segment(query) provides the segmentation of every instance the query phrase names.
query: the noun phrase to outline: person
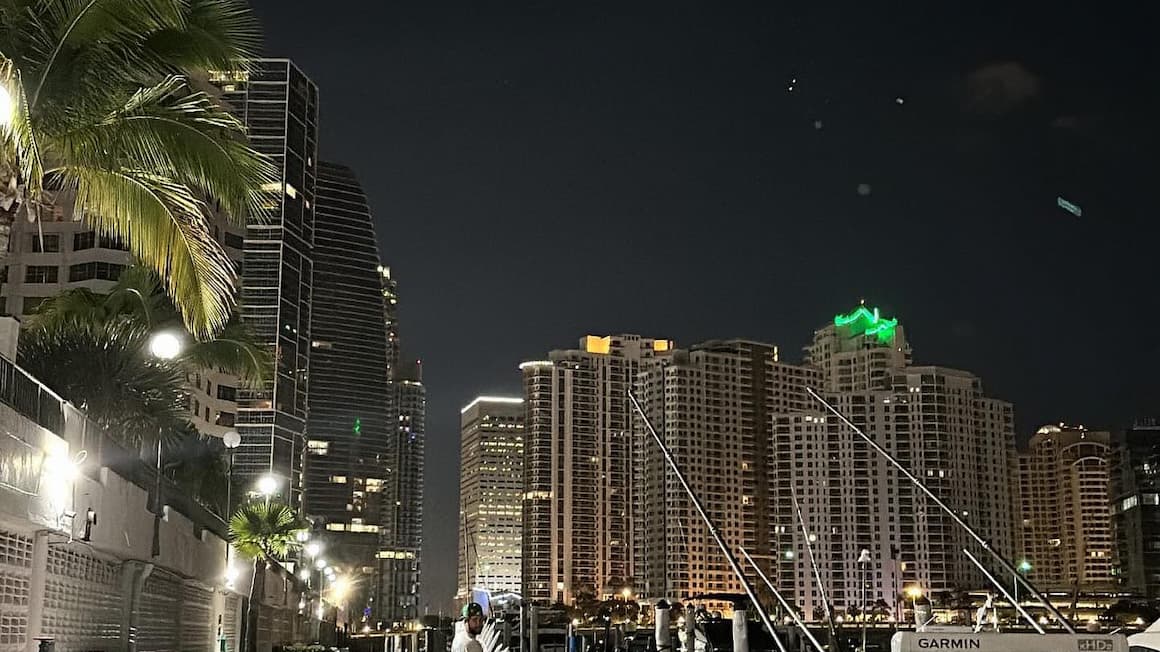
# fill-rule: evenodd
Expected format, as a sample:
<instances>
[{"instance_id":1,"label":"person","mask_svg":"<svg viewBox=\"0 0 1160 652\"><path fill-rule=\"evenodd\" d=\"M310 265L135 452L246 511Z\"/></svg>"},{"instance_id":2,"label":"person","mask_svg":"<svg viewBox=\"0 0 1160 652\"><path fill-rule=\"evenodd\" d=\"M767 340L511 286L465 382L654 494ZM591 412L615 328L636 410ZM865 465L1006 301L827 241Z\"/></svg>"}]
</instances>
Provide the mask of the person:
<instances>
[{"instance_id":1,"label":"person","mask_svg":"<svg viewBox=\"0 0 1160 652\"><path fill-rule=\"evenodd\" d=\"M483 609L478 603L470 602L463 607L462 614L464 620L463 629L457 631L452 643L451 652L483 652L482 645L477 637L482 633L485 621Z\"/></svg>"}]
</instances>

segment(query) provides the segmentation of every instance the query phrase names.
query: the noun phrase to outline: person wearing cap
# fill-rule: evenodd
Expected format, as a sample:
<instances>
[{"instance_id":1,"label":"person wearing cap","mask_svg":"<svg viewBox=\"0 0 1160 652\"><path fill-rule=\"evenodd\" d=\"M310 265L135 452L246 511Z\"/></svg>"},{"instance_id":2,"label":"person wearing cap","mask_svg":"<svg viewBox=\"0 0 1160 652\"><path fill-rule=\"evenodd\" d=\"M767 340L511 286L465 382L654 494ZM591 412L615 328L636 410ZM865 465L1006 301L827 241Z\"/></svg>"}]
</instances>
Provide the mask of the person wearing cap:
<instances>
[{"instance_id":1,"label":"person wearing cap","mask_svg":"<svg viewBox=\"0 0 1160 652\"><path fill-rule=\"evenodd\" d=\"M452 643L451 652L483 652L482 645L477 638L482 633L485 621L483 609L478 603L470 602L463 607L462 614L464 620L463 629L457 632Z\"/></svg>"}]
</instances>

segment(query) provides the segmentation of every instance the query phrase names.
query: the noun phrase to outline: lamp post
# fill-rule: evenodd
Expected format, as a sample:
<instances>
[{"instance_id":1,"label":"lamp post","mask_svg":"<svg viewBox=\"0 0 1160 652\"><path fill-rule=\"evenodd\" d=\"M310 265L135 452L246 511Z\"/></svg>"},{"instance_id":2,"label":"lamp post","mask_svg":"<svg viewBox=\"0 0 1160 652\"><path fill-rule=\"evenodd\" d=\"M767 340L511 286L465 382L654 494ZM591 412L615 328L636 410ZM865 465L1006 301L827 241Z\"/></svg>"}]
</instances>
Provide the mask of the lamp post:
<instances>
[{"instance_id":1,"label":"lamp post","mask_svg":"<svg viewBox=\"0 0 1160 652\"><path fill-rule=\"evenodd\" d=\"M862 614L862 652L867 652L867 596L868 570L871 559L870 551L867 549L862 549L857 562L861 565L862 575L862 590L861 594Z\"/></svg>"},{"instance_id":2,"label":"lamp post","mask_svg":"<svg viewBox=\"0 0 1160 652\"><path fill-rule=\"evenodd\" d=\"M162 491L163 485L162 481L163 437L159 427L157 435L156 478L154 497L154 525L152 547L152 557L160 557L160 524L163 508ZM166 331L162 331L152 335L149 341L149 352L156 359L167 362L176 358L181 353L181 341L176 334Z\"/></svg>"},{"instance_id":3,"label":"lamp post","mask_svg":"<svg viewBox=\"0 0 1160 652\"><path fill-rule=\"evenodd\" d=\"M1026 559L1022 559L1017 566L1017 571L1026 577L1032 568L1031 563ZM1018 602L1018 596L1019 584L1018 577L1014 577L1014 597L1016 602Z\"/></svg>"},{"instance_id":4,"label":"lamp post","mask_svg":"<svg viewBox=\"0 0 1160 652\"><path fill-rule=\"evenodd\" d=\"M236 430L232 430L225 433L222 438L223 443L228 452L227 481L227 499L225 508L227 523L233 514L232 503L232 475L234 456L236 450L242 441L240 435Z\"/></svg>"},{"instance_id":5,"label":"lamp post","mask_svg":"<svg viewBox=\"0 0 1160 652\"><path fill-rule=\"evenodd\" d=\"M912 601L912 609L917 616L917 600L923 596L922 590L917 586L911 586L906 589L906 594ZM917 617L916 618L916 627L917 625Z\"/></svg>"}]
</instances>

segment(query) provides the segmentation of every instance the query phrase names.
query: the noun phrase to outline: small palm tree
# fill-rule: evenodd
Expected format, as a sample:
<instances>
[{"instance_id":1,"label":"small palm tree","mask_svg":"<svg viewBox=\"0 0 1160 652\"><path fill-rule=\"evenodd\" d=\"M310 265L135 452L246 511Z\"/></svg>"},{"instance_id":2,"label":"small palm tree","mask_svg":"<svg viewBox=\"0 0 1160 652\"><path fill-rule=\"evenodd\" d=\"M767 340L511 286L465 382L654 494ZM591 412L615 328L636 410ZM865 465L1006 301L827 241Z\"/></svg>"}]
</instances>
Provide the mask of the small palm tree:
<instances>
[{"instance_id":1,"label":"small palm tree","mask_svg":"<svg viewBox=\"0 0 1160 652\"><path fill-rule=\"evenodd\" d=\"M258 24L242 0L0 0L0 105L7 110L0 117L0 235L5 236L13 219L39 219L43 211L65 201L100 234L122 238L142 263L159 274L190 331L203 339L225 326L234 300L235 272L229 258L210 233L211 202L240 223L266 215L269 195L279 179L274 163L248 146L244 126L190 79L210 69L244 77L244 60L258 51Z\"/></svg>"},{"instance_id":2,"label":"small palm tree","mask_svg":"<svg viewBox=\"0 0 1160 652\"><path fill-rule=\"evenodd\" d=\"M214 340L189 342L175 360L159 360L148 353L150 337L159 329L181 329L181 320L152 271L131 267L124 272L109 294L103 295L84 289L67 290L45 301L40 312L26 324L18 351L20 364L56 392L88 412L89 416L120 437L124 444L136 446L169 433L176 434L188 428L187 415L183 406L186 376L200 369L219 369L239 377L245 386L260 387L272 374L272 358L267 347L258 343L243 324L232 320Z\"/></svg>"},{"instance_id":3,"label":"small palm tree","mask_svg":"<svg viewBox=\"0 0 1160 652\"><path fill-rule=\"evenodd\" d=\"M269 564L284 559L297 544L298 534L306 529L307 525L290 507L282 503L260 501L244 505L231 518L229 526L232 545L240 555L253 559L253 573L246 616L246 633L245 652L256 652L260 603L264 593L265 574Z\"/></svg>"}]
</instances>

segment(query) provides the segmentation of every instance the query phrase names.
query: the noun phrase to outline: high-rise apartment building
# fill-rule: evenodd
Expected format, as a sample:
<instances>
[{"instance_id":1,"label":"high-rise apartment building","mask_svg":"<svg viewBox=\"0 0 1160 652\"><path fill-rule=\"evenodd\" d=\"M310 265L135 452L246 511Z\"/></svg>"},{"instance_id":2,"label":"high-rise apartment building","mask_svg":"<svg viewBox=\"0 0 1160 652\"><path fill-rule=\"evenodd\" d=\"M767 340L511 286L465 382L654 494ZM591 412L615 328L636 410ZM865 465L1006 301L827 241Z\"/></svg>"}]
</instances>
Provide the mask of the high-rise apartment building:
<instances>
[{"instance_id":1,"label":"high-rise apartment building","mask_svg":"<svg viewBox=\"0 0 1160 652\"><path fill-rule=\"evenodd\" d=\"M242 440L234 459L234 480L244 485L255 476L270 473L282 479L281 491L295 506L300 496L302 448L306 427L311 337L310 333L313 272L311 254L315 229L318 103L317 86L295 65L287 59L256 59L245 73L211 74L211 80L221 91L223 100L246 125L252 147L274 159L282 174L268 219L249 219L245 236L239 307L243 320L260 340L272 347L275 357L274 376L264 389L238 391L239 407L236 428Z\"/></svg>"},{"instance_id":2,"label":"high-rise apartment building","mask_svg":"<svg viewBox=\"0 0 1160 652\"><path fill-rule=\"evenodd\" d=\"M376 612L375 590L380 531L384 511L383 496L389 440L396 426L389 403L389 367L378 249L370 208L358 180L349 168L323 161L318 164L313 257L313 301L311 332L309 415L303 477L302 512L327 532L327 559L350 570L356 580L351 584L357 593L349 602Z\"/></svg>"},{"instance_id":3,"label":"high-rise apartment building","mask_svg":"<svg viewBox=\"0 0 1160 652\"><path fill-rule=\"evenodd\" d=\"M1014 548L1014 500L1008 484L1015 470L1012 406L984 395L980 380L967 372L931 366L915 366L900 323L862 305L815 332L802 365L781 361L775 346L743 341L708 342L680 352L641 374L638 390L649 414L731 545L743 545L812 620L825 613L809 559L811 548L829 596L839 615L882 601L896 608L903 589L914 584L929 592L979 584L983 581L961 552L969 538L892 467L806 393L811 386L895 456L1002 551ZM655 451L645 454L643 496L646 596L667 597L740 589L682 491ZM862 549L870 550L871 562L857 563Z\"/></svg>"},{"instance_id":4,"label":"high-rise apartment building","mask_svg":"<svg viewBox=\"0 0 1160 652\"><path fill-rule=\"evenodd\" d=\"M641 451L634 443L632 410L628 395L638 373L671 353L672 341L628 335L582 337L578 349L552 351L546 360L521 363L527 419L525 427L524 531L522 557L523 598L573 603L579 595L606 595L636 589L633 540L638 504L632 479L640 473L633 459Z\"/></svg>"},{"instance_id":5,"label":"high-rise apartment building","mask_svg":"<svg viewBox=\"0 0 1160 652\"><path fill-rule=\"evenodd\" d=\"M1026 560L1030 565L1028 579L1046 589L1087 591L1112 588L1116 583L1113 575L1115 543L1113 539L1110 492L1112 447L1110 433L1085 430L1082 426L1061 425L1042 426L1029 441L1027 450L1019 455L1022 547L1020 561Z\"/></svg>"},{"instance_id":6,"label":"high-rise apartment building","mask_svg":"<svg viewBox=\"0 0 1160 652\"><path fill-rule=\"evenodd\" d=\"M421 364L418 360L401 363L395 370L389 388L392 411L398 422L389 434L384 492L384 513L379 558L381 617L387 623L403 623L416 619L419 614L418 602L421 583L421 551L422 547L426 393L422 380Z\"/></svg>"},{"instance_id":7,"label":"high-rise apartment building","mask_svg":"<svg viewBox=\"0 0 1160 652\"><path fill-rule=\"evenodd\" d=\"M493 593L519 593L521 589L521 565L524 432L524 402L521 397L479 396L461 410L459 562L459 597L469 597L473 588L482 587Z\"/></svg>"},{"instance_id":8,"label":"high-rise apartment building","mask_svg":"<svg viewBox=\"0 0 1160 652\"><path fill-rule=\"evenodd\" d=\"M849 611L868 608L880 600L896 610L904 587L916 586L928 592L982 584L984 580L961 551L973 545L968 535L892 466L817 404L805 410L779 413L775 434L782 471L775 485L777 532L784 528L793 535L781 538L780 578L794 577L798 602L812 618L823 614L822 600L809 575L807 543L817 557L834 604ZM968 372L943 367L914 365L901 323L861 305L818 330L806 351L805 366L819 370L821 392L832 404L894 456L999 550L1012 551L1015 541L1015 504L1009 480L1016 470L1012 405L985 395L979 378ZM791 508L796 494L809 535L804 535ZM869 550L871 561L864 565L858 562L862 549Z\"/></svg>"},{"instance_id":9,"label":"high-rise apartment building","mask_svg":"<svg viewBox=\"0 0 1160 652\"><path fill-rule=\"evenodd\" d=\"M772 415L775 375L779 352L776 346L742 340L708 342L678 351L638 374L637 395L648 418L673 454L700 500L708 506L723 537L734 546L743 546L755 559L768 562L773 551L771 489L775 460L772 449ZM640 592L644 596L677 598L700 593L741 592L740 585L703 522L642 423L634 425L641 453L638 492L642 506L636 543L638 548Z\"/></svg>"},{"instance_id":10,"label":"high-rise apartment building","mask_svg":"<svg viewBox=\"0 0 1160 652\"><path fill-rule=\"evenodd\" d=\"M1139 422L1127 430L1117 434L1114 440L1112 474L1112 514L1116 543L1117 576L1123 589L1151 599L1160 598L1160 421L1149 420Z\"/></svg>"}]
</instances>

